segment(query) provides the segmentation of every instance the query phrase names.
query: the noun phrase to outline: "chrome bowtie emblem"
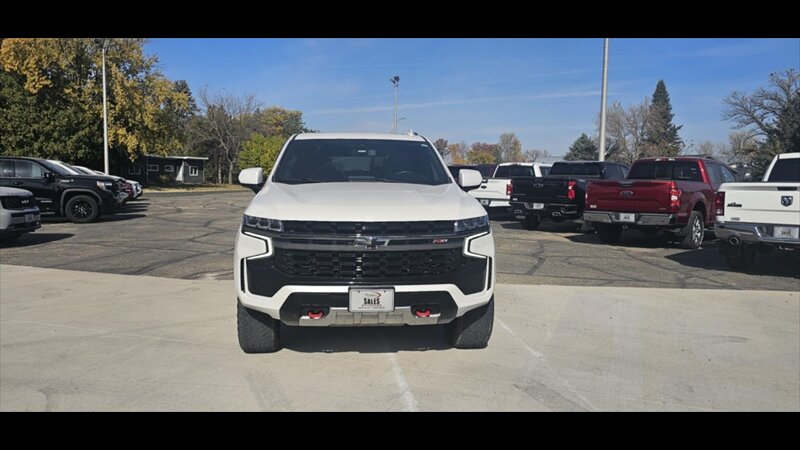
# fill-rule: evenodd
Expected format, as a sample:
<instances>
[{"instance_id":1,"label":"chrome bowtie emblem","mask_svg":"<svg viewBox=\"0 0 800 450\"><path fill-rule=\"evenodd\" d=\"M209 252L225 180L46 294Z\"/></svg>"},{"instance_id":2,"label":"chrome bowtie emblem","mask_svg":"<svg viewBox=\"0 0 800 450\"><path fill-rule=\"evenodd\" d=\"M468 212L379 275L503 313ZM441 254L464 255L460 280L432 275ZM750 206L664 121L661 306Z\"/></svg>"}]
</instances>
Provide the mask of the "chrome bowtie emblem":
<instances>
[{"instance_id":1,"label":"chrome bowtie emblem","mask_svg":"<svg viewBox=\"0 0 800 450\"><path fill-rule=\"evenodd\" d=\"M380 246L387 246L389 243L389 239L377 237L357 237L353 242L353 246L357 247L361 247L374 248Z\"/></svg>"},{"instance_id":2,"label":"chrome bowtie emblem","mask_svg":"<svg viewBox=\"0 0 800 450\"><path fill-rule=\"evenodd\" d=\"M782 196L781 199L781 204L786 207L790 206L793 202L793 196L787 196L789 195L785 196Z\"/></svg>"}]
</instances>

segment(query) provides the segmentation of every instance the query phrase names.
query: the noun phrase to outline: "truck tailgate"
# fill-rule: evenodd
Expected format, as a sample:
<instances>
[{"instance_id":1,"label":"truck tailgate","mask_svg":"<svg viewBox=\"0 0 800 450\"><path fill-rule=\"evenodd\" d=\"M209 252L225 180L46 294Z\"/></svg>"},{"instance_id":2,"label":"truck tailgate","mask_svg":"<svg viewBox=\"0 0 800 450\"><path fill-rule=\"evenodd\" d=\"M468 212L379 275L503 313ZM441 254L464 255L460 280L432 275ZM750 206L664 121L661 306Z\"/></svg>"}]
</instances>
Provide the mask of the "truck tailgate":
<instances>
[{"instance_id":1,"label":"truck tailgate","mask_svg":"<svg viewBox=\"0 0 800 450\"><path fill-rule=\"evenodd\" d=\"M521 202L540 202L547 203L562 200L567 201L567 184L570 178L544 178L522 177L515 177L512 179L513 187L512 196Z\"/></svg>"},{"instance_id":2,"label":"truck tailgate","mask_svg":"<svg viewBox=\"0 0 800 450\"><path fill-rule=\"evenodd\" d=\"M720 191L725 193L725 215L718 220L730 222L766 223L796 225L800 225L800 183L774 182L752 182L750 183L725 183L720 187Z\"/></svg>"},{"instance_id":3,"label":"truck tailgate","mask_svg":"<svg viewBox=\"0 0 800 450\"><path fill-rule=\"evenodd\" d=\"M589 184L586 210L621 212L668 213L670 202L670 193L671 181L665 180L621 180L617 181L593 181Z\"/></svg>"},{"instance_id":4,"label":"truck tailgate","mask_svg":"<svg viewBox=\"0 0 800 450\"><path fill-rule=\"evenodd\" d=\"M510 182L510 179L501 179L488 179L486 182L482 183L480 187L469 192L472 195L477 198L489 199L508 200L510 195L507 195L507 186Z\"/></svg>"}]
</instances>

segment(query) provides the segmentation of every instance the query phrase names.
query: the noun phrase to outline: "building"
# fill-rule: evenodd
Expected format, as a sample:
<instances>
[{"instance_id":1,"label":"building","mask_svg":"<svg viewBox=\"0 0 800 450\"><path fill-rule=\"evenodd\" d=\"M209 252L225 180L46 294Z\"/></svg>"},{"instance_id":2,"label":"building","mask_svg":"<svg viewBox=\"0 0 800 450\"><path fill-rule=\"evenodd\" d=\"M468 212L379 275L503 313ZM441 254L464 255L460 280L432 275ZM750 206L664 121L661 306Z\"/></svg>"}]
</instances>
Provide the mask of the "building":
<instances>
[{"instance_id":1,"label":"building","mask_svg":"<svg viewBox=\"0 0 800 450\"><path fill-rule=\"evenodd\" d=\"M169 156L145 155L138 158L133 162L123 161L120 176L137 181L143 184L153 184L162 183L168 180L172 183L185 184L201 184L205 183L204 170L204 164L209 159L205 157L183 156Z\"/></svg>"}]
</instances>

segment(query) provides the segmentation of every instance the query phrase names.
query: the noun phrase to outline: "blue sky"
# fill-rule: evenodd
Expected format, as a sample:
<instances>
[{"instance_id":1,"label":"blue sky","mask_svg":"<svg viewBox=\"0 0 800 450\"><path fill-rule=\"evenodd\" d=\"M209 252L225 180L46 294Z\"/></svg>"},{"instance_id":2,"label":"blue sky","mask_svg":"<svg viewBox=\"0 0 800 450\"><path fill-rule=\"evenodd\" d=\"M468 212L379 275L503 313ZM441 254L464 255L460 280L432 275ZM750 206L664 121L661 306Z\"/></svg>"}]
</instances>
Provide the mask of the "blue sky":
<instances>
[{"instance_id":1,"label":"blue sky","mask_svg":"<svg viewBox=\"0 0 800 450\"><path fill-rule=\"evenodd\" d=\"M391 131L393 97L390 76L400 75L399 110L401 132L411 128L435 140L496 142L502 132L516 132L525 150L539 148L560 156L583 131L594 136L599 111L602 58L602 39L153 39L146 45L146 52L158 55L160 68L172 79L186 79L194 92L206 85L209 90L255 94L263 105L277 105L303 111L308 126L321 131ZM749 91L766 84L770 72L800 67L800 39L621 39L610 40L609 63L609 102L635 103L652 94L658 79L664 79L672 100L675 123L684 125L680 135L688 142L726 141L732 124L721 120L723 98L733 90Z\"/></svg>"}]
</instances>

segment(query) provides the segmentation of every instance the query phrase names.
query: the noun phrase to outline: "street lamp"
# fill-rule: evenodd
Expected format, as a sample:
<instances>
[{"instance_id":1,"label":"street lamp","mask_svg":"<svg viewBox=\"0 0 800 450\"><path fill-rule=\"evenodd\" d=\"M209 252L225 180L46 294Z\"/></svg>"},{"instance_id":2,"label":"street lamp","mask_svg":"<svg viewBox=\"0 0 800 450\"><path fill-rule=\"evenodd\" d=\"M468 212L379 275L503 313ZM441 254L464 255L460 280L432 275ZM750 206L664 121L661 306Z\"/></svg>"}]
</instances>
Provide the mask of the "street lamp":
<instances>
[{"instance_id":1,"label":"street lamp","mask_svg":"<svg viewBox=\"0 0 800 450\"><path fill-rule=\"evenodd\" d=\"M603 64L602 80L601 103L600 136L599 161L605 161L606 128L606 113L607 81L608 51L609 39L605 37L604 41Z\"/></svg>"},{"instance_id":2,"label":"street lamp","mask_svg":"<svg viewBox=\"0 0 800 450\"><path fill-rule=\"evenodd\" d=\"M394 88L394 108L393 133L397 133L397 124L398 120L397 115L397 91L399 84L400 76L395 76L389 79L392 83Z\"/></svg>"},{"instance_id":3,"label":"street lamp","mask_svg":"<svg viewBox=\"0 0 800 450\"><path fill-rule=\"evenodd\" d=\"M96 39L95 42L101 46L102 52L102 74L103 96L103 120L104 142L104 173L108 175L109 173L108 137L107 118L107 104L106 81L106 67L105 63L106 47L106 39Z\"/></svg>"}]
</instances>

